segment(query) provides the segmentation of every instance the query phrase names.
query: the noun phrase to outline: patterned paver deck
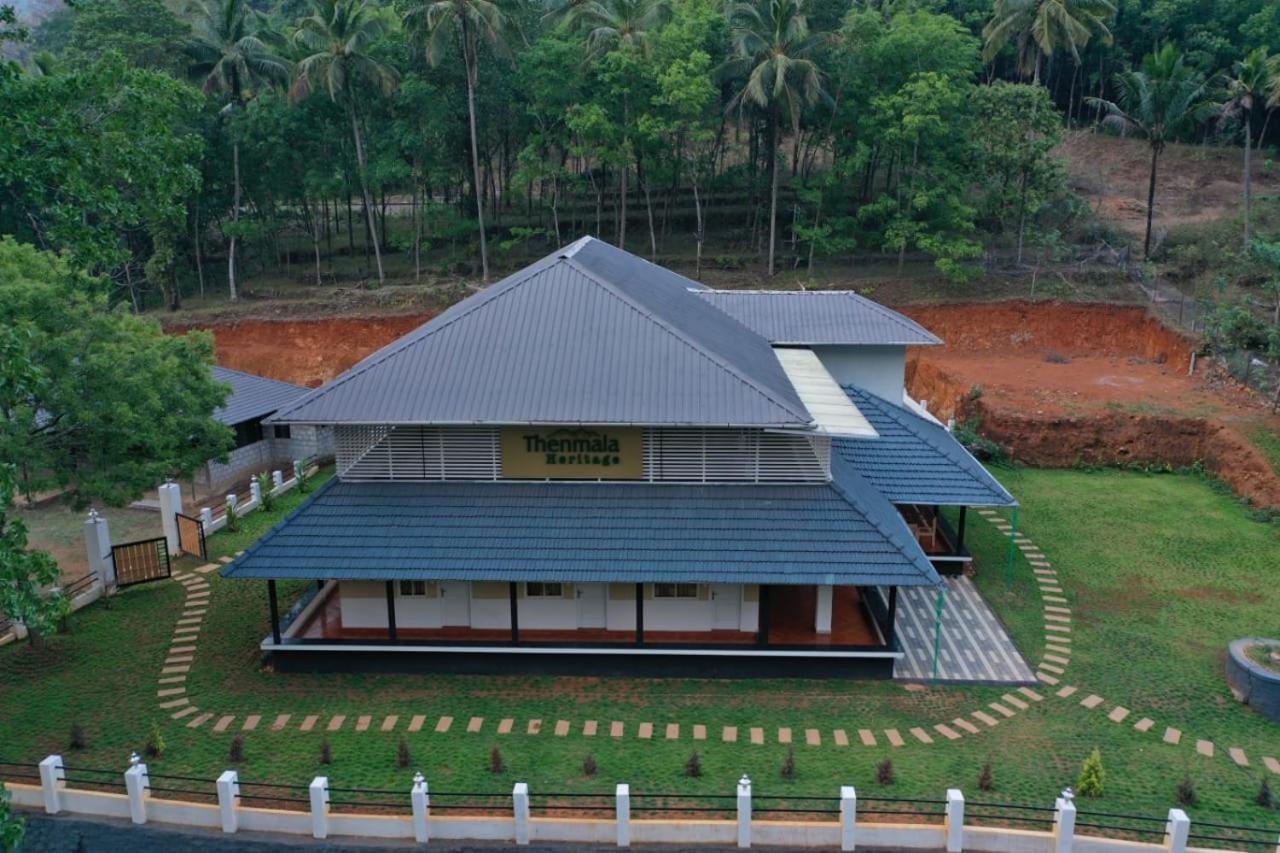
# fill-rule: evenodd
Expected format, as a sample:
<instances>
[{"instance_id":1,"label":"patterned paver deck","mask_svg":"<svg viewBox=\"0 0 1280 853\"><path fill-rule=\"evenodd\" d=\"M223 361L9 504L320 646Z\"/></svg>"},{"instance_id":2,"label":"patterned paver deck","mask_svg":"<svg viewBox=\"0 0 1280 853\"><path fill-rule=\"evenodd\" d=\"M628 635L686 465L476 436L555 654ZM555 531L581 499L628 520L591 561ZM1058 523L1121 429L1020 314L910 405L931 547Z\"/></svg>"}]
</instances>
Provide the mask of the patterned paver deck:
<instances>
[{"instance_id":1,"label":"patterned paver deck","mask_svg":"<svg viewBox=\"0 0 1280 853\"><path fill-rule=\"evenodd\" d=\"M941 640L936 678L941 681L998 684L1030 684L1036 680L1033 671L1019 653L1003 627L982 598L968 577L945 577L946 596L942 619ZM903 680L925 680L934 678L933 656L935 633L936 591L933 587L900 588L897 616L897 630L905 655L895 664L894 677Z\"/></svg>"}]
</instances>

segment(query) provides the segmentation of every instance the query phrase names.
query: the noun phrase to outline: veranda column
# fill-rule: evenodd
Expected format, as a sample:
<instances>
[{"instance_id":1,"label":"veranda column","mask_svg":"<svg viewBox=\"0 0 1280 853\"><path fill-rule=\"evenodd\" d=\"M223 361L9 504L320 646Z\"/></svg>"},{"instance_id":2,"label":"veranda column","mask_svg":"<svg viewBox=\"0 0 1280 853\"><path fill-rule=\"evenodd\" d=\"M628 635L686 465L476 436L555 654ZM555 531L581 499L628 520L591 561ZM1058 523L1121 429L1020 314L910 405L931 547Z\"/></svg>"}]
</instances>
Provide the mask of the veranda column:
<instances>
[{"instance_id":1,"label":"veranda column","mask_svg":"<svg viewBox=\"0 0 1280 853\"><path fill-rule=\"evenodd\" d=\"M393 581L385 581L385 588L389 639L395 643L398 639L398 634L396 620L395 589Z\"/></svg>"},{"instance_id":2,"label":"veranda column","mask_svg":"<svg viewBox=\"0 0 1280 853\"><path fill-rule=\"evenodd\" d=\"M275 580L268 580L268 592L272 637L274 645L280 645L281 641L278 605L278 600L276 584Z\"/></svg>"},{"instance_id":3,"label":"veranda column","mask_svg":"<svg viewBox=\"0 0 1280 853\"><path fill-rule=\"evenodd\" d=\"M832 585L816 585L815 629L818 634L830 634L832 630L832 617L834 589Z\"/></svg>"}]
</instances>

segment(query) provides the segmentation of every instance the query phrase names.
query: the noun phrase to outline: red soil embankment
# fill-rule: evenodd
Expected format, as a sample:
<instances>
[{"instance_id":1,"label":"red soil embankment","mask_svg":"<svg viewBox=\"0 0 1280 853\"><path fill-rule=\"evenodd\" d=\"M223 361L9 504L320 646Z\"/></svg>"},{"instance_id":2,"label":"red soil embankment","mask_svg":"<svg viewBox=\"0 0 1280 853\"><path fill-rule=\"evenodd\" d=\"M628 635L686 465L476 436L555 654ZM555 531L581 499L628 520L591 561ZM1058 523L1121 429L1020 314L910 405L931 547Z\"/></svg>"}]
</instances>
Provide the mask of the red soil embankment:
<instances>
[{"instance_id":1,"label":"red soil embankment","mask_svg":"<svg viewBox=\"0 0 1280 853\"><path fill-rule=\"evenodd\" d=\"M169 327L168 331L179 334L197 328L209 330L214 335L216 361L221 366L281 380L314 387L336 376L368 355L430 319L430 313L398 316L275 321L271 320L243 320L225 324L178 326Z\"/></svg>"}]
</instances>

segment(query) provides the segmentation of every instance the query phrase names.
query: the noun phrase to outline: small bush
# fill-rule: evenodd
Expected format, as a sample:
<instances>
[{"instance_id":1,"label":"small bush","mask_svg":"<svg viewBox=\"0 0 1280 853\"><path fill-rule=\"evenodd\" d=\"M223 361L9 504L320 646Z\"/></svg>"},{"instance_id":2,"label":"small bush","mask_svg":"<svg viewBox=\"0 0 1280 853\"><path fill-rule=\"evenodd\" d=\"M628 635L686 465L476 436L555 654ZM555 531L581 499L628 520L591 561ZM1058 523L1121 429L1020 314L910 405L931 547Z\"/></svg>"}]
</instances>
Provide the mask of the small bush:
<instances>
[{"instance_id":1,"label":"small bush","mask_svg":"<svg viewBox=\"0 0 1280 853\"><path fill-rule=\"evenodd\" d=\"M229 761L234 764L243 762L245 760L244 749L244 743L242 735L237 735L232 738L229 747Z\"/></svg>"},{"instance_id":2,"label":"small bush","mask_svg":"<svg viewBox=\"0 0 1280 853\"><path fill-rule=\"evenodd\" d=\"M493 747L490 756L489 769L492 774L502 774L505 770L505 766L501 752L497 747Z\"/></svg>"},{"instance_id":3,"label":"small bush","mask_svg":"<svg viewBox=\"0 0 1280 853\"><path fill-rule=\"evenodd\" d=\"M994 787L993 771L990 762L983 764L977 783L979 789L983 791L991 791Z\"/></svg>"},{"instance_id":4,"label":"small bush","mask_svg":"<svg viewBox=\"0 0 1280 853\"><path fill-rule=\"evenodd\" d=\"M269 512L273 510L275 505L275 495L271 494L274 487L274 482L270 472L263 471L255 478L259 486L260 498L260 508L265 512Z\"/></svg>"},{"instance_id":5,"label":"small bush","mask_svg":"<svg viewBox=\"0 0 1280 853\"><path fill-rule=\"evenodd\" d=\"M398 744L397 759L397 767L402 768L408 768L412 762L412 756L406 738L402 735L399 740Z\"/></svg>"},{"instance_id":6,"label":"small bush","mask_svg":"<svg viewBox=\"0 0 1280 853\"><path fill-rule=\"evenodd\" d=\"M692 778L697 778L703 775L699 753L695 751L691 753L684 766L684 776Z\"/></svg>"},{"instance_id":7,"label":"small bush","mask_svg":"<svg viewBox=\"0 0 1280 853\"><path fill-rule=\"evenodd\" d=\"M893 763L891 759L885 759L877 764L876 773L877 782L882 786L890 786L894 784L895 780L895 773Z\"/></svg>"},{"instance_id":8,"label":"small bush","mask_svg":"<svg viewBox=\"0 0 1280 853\"><path fill-rule=\"evenodd\" d=\"M1176 799L1180 806L1195 806L1197 799L1194 783L1188 774L1182 780L1177 786L1175 792Z\"/></svg>"},{"instance_id":9,"label":"small bush","mask_svg":"<svg viewBox=\"0 0 1280 853\"><path fill-rule=\"evenodd\" d=\"M589 753L584 758L582 768L584 776L589 777L594 777L596 774L598 769L596 761L593 755Z\"/></svg>"},{"instance_id":10,"label":"small bush","mask_svg":"<svg viewBox=\"0 0 1280 853\"><path fill-rule=\"evenodd\" d=\"M1076 788L1076 793L1081 796L1088 797L1099 797L1103 795L1105 773L1100 751L1096 746L1089 757L1083 762Z\"/></svg>"},{"instance_id":11,"label":"small bush","mask_svg":"<svg viewBox=\"0 0 1280 853\"><path fill-rule=\"evenodd\" d=\"M231 532L235 532L239 530L239 517L236 509L234 505L228 503L226 507L225 517L226 523L225 529Z\"/></svg>"},{"instance_id":12,"label":"small bush","mask_svg":"<svg viewBox=\"0 0 1280 853\"><path fill-rule=\"evenodd\" d=\"M165 742L158 723L153 721L151 725L149 735L144 748L144 755L149 758L156 758L162 756L166 747Z\"/></svg>"},{"instance_id":13,"label":"small bush","mask_svg":"<svg viewBox=\"0 0 1280 853\"><path fill-rule=\"evenodd\" d=\"M73 750L79 750L84 749L88 746L88 742L86 734L82 726L78 721L74 721L70 727L69 740L69 748Z\"/></svg>"},{"instance_id":14,"label":"small bush","mask_svg":"<svg viewBox=\"0 0 1280 853\"><path fill-rule=\"evenodd\" d=\"M790 747L781 769L781 775L783 779L788 780L795 779L796 771L795 753L793 747Z\"/></svg>"},{"instance_id":15,"label":"small bush","mask_svg":"<svg viewBox=\"0 0 1280 853\"><path fill-rule=\"evenodd\" d=\"M332 762L332 749L329 740L326 738L322 740L320 748L319 763L323 765L330 765Z\"/></svg>"},{"instance_id":16,"label":"small bush","mask_svg":"<svg viewBox=\"0 0 1280 853\"><path fill-rule=\"evenodd\" d=\"M1268 779L1263 776L1258 793L1255 799L1256 804L1265 809L1274 809L1276 806L1276 799L1269 785Z\"/></svg>"}]
</instances>

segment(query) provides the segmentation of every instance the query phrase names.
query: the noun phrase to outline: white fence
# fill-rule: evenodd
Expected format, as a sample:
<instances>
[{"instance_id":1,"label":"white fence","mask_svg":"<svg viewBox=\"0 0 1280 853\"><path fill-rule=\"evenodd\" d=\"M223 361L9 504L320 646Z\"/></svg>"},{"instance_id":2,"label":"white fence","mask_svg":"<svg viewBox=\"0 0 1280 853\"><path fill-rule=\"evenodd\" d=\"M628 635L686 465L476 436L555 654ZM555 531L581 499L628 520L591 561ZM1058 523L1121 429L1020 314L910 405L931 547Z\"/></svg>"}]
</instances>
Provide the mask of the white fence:
<instances>
[{"instance_id":1,"label":"white fence","mask_svg":"<svg viewBox=\"0 0 1280 853\"><path fill-rule=\"evenodd\" d=\"M628 784L618 784L611 794L554 794L538 799L525 782L515 783L509 794L493 795L483 814L457 814L463 807L448 798L481 795L439 793L435 813L429 785L420 772L403 791L331 787L328 777L315 777L308 786L241 781L236 770L226 770L215 780L193 782L192 777L151 774L135 753L119 780L71 778L113 791L68 788L68 773L111 774L109 770L67 767L60 755L50 755L34 766L0 762L0 774L28 780L9 784L15 807L65 813L219 829L226 834L246 830L327 838L332 836L429 841L505 841L521 847L534 842L577 842L628 847L634 844L715 844L739 847L778 846L851 850L862 847L1015 853L1183 853L1190 850L1280 850L1280 840L1274 830L1206 824L1198 835L1184 811L1171 808L1166 818L1126 817L1155 823L1144 841L1075 832L1079 822L1096 828L1100 818L1127 816L1079 813L1069 790L1051 807L1005 805L1006 814L985 816L992 824L1021 820L1015 809L1043 812L1043 830L981 824L967 813L963 792L949 789L945 801L933 804L937 820L893 823L859 819L859 794L849 785L828 797L790 797L795 800L823 800L825 810L770 807L768 803L789 797L753 797L752 780L743 776L732 794L718 795L724 806L673 806L672 799L691 804L716 796L633 794ZM363 813L351 794L374 795L392 814ZM796 811L823 812L814 820L767 820L759 814ZM165 799L153 795L176 788L208 799L208 803ZM880 804L922 801L869 796L867 813L886 815ZM570 802L575 797L595 799L596 806ZM1191 840L1207 840L1214 847L1191 847ZM969 806L989 808L1002 805L975 801ZM534 814L567 810L565 817ZM293 809L278 807L279 801L296 803ZM246 801L270 803L272 807L246 805ZM1134 833L1132 827L1116 826L1116 831ZM671 818L672 811L694 817ZM38 766L38 785L30 772Z\"/></svg>"}]
</instances>

